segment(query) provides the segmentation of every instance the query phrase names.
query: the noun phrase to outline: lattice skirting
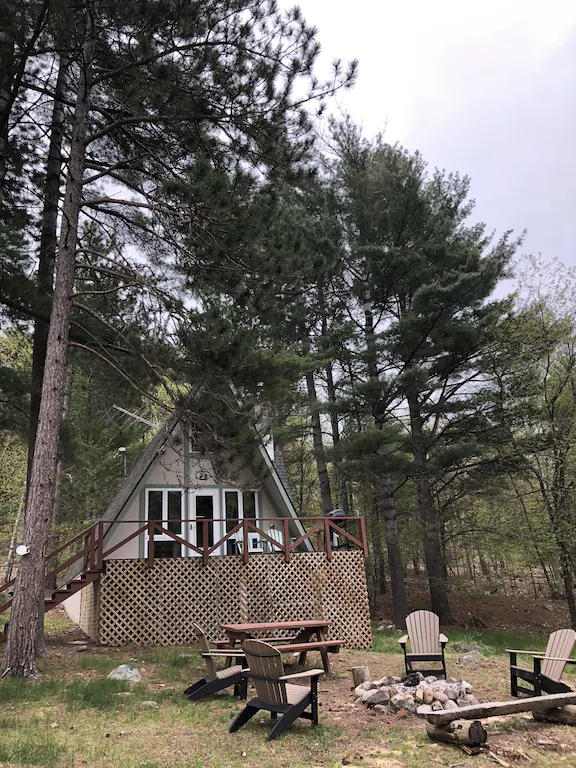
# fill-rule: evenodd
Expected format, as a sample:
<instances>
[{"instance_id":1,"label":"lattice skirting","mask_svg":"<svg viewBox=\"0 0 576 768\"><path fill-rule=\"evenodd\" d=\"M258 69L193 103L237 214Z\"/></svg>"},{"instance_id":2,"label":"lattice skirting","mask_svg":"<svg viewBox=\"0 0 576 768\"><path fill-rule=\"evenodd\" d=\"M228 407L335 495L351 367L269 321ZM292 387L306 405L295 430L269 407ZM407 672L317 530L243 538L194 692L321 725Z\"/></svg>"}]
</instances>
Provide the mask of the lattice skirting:
<instances>
[{"instance_id":1,"label":"lattice skirting","mask_svg":"<svg viewBox=\"0 0 576 768\"><path fill-rule=\"evenodd\" d=\"M345 640L349 647L370 648L372 642L364 560L361 551L333 552L332 560L328 561L325 553L295 553L287 564L280 555L251 555L247 565L237 556L212 557L205 567L198 558L156 559L151 570L143 560L109 560L100 583L98 606L98 639L101 644L114 646L128 644L185 645L194 641L190 622L200 623L211 637L223 637L219 625L226 623L300 620L321 618L331 622L330 636Z\"/></svg>"},{"instance_id":2,"label":"lattice skirting","mask_svg":"<svg viewBox=\"0 0 576 768\"><path fill-rule=\"evenodd\" d=\"M81 595L79 626L87 636L94 640L98 640L98 595L99 591L98 582L87 584L83 589Z\"/></svg>"}]
</instances>

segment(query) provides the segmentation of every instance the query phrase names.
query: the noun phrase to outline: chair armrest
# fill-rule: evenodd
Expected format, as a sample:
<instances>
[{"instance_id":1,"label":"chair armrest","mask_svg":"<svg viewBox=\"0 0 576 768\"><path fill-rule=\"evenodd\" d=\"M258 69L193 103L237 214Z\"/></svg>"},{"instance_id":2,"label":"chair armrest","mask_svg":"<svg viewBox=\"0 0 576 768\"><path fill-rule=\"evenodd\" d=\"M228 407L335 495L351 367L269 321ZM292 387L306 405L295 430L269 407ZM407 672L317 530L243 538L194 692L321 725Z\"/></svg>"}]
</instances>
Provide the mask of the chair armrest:
<instances>
[{"instance_id":1,"label":"chair armrest","mask_svg":"<svg viewBox=\"0 0 576 768\"><path fill-rule=\"evenodd\" d=\"M539 656L540 660L547 660L560 661L569 664L576 664L576 659L572 659L553 657Z\"/></svg>"},{"instance_id":2,"label":"chair armrest","mask_svg":"<svg viewBox=\"0 0 576 768\"><path fill-rule=\"evenodd\" d=\"M446 644L448 643L448 639L444 634L440 633L439 638L440 643L445 645Z\"/></svg>"},{"instance_id":3,"label":"chair armrest","mask_svg":"<svg viewBox=\"0 0 576 768\"><path fill-rule=\"evenodd\" d=\"M399 638L397 642L402 645L404 645L407 643L408 639L408 635L406 634Z\"/></svg>"},{"instance_id":4,"label":"chair armrest","mask_svg":"<svg viewBox=\"0 0 576 768\"><path fill-rule=\"evenodd\" d=\"M277 679L284 681L300 678L317 677L324 674L324 670L316 669L306 670L302 672L282 676Z\"/></svg>"},{"instance_id":5,"label":"chair armrest","mask_svg":"<svg viewBox=\"0 0 576 768\"><path fill-rule=\"evenodd\" d=\"M207 653L203 653L200 655L204 658L206 657L219 658L225 658L229 657L236 658L245 658L244 652L240 650L236 651L230 650L228 651L215 651Z\"/></svg>"},{"instance_id":6,"label":"chair armrest","mask_svg":"<svg viewBox=\"0 0 576 768\"><path fill-rule=\"evenodd\" d=\"M543 656L543 652L526 650L506 649L505 648L505 652L510 654L512 653L517 654L521 654L535 656Z\"/></svg>"}]
</instances>

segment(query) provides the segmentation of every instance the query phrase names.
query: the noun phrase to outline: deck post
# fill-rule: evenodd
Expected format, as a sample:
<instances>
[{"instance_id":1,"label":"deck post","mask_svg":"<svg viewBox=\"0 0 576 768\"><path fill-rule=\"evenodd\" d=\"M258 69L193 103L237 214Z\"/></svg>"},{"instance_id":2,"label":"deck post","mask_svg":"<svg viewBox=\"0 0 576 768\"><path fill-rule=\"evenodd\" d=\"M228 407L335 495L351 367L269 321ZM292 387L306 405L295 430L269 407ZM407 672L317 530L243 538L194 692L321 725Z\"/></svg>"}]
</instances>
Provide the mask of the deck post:
<instances>
[{"instance_id":1,"label":"deck post","mask_svg":"<svg viewBox=\"0 0 576 768\"><path fill-rule=\"evenodd\" d=\"M98 525L97 550L96 566L96 570L103 570L103 539L104 535L103 526L103 522L99 520Z\"/></svg>"},{"instance_id":2,"label":"deck post","mask_svg":"<svg viewBox=\"0 0 576 768\"><path fill-rule=\"evenodd\" d=\"M331 561L332 557L331 532L330 528L331 524L329 519L325 518L324 521L324 529L325 545L325 549L328 561Z\"/></svg>"},{"instance_id":3,"label":"deck post","mask_svg":"<svg viewBox=\"0 0 576 768\"><path fill-rule=\"evenodd\" d=\"M368 549L366 531L366 525L364 517L360 517L359 522L362 545L363 545L363 555L367 559L369 554Z\"/></svg>"},{"instance_id":4,"label":"deck post","mask_svg":"<svg viewBox=\"0 0 576 768\"><path fill-rule=\"evenodd\" d=\"M202 521L202 551L203 565L208 565L209 553L208 526L209 520L204 518Z\"/></svg>"},{"instance_id":5,"label":"deck post","mask_svg":"<svg viewBox=\"0 0 576 768\"><path fill-rule=\"evenodd\" d=\"M284 550L285 562L290 562L290 553L291 545L289 535L289 522L287 518L283 518L283 530L284 546Z\"/></svg>"},{"instance_id":6,"label":"deck post","mask_svg":"<svg viewBox=\"0 0 576 768\"><path fill-rule=\"evenodd\" d=\"M149 569L153 568L154 562L154 535L156 526L154 522L148 522L148 552L147 565Z\"/></svg>"},{"instance_id":7,"label":"deck post","mask_svg":"<svg viewBox=\"0 0 576 768\"><path fill-rule=\"evenodd\" d=\"M242 519L243 543L243 549L242 556L244 564L247 564L249 556L248 547L249 547L248 534L248 524L246 519Z\"/></svg>"}]
</instances>

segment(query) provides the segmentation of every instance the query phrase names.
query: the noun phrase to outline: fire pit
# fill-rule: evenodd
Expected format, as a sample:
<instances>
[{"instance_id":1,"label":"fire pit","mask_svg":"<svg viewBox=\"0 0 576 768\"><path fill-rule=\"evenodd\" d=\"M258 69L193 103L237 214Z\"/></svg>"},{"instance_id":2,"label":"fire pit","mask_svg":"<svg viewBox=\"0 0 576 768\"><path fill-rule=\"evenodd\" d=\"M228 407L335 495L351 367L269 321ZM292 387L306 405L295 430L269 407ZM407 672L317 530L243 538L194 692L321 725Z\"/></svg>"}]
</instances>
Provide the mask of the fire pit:
<instances>
[{"instance_id":1,"label":"fire pit","mask_svg":"<svg viewBox=\"0 0 576 768\"><path fill-rule=\"evenodd\" d=\"M354 689L353 694L357 704L383 712L398 712L402 710L407 713L413 713L424 716L433 711L456 709L480 703L474 695L472 686L466 680L457 680L451 677L441 680L433 676L425 676L419 672L415 672L402 678L389 676L379 680L362 682Z\"/></svg>"}]
</instances>

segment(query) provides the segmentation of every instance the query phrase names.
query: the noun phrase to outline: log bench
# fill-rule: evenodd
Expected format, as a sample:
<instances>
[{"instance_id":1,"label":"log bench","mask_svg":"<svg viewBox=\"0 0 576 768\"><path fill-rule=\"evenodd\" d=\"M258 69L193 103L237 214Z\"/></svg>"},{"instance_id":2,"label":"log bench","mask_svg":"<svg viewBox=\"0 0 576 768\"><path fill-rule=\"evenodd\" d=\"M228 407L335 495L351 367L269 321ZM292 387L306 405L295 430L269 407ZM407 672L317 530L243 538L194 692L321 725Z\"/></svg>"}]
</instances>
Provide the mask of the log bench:
<instances>
[{"instance_id":1,"label":"log bench","mask_svg":"<svg viewBox=\"0 0 576 768\"><path fill-rule=\"evenodd\" d=\"M561 693L504 702L491 702L459 708L455 710L446 710L431 712L426 715L428 736L434 741L450 742L472 746L481 746L487 741L487 734L478 718L486 718L529 711L534 712L535 719L576 725L576 691L569 693Z\"/></svg>"}]
</instances>

